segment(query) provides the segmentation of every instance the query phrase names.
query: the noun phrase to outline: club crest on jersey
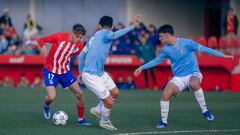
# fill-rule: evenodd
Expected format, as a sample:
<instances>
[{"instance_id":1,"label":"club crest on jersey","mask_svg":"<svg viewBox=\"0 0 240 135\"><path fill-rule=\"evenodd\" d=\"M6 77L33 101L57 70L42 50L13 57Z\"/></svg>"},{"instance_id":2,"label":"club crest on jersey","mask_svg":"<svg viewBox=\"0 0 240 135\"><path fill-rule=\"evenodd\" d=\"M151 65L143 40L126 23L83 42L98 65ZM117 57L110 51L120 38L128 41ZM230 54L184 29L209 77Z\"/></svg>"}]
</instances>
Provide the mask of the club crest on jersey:
<instances>
[{"instance_id":1,"label":"club crest on jersey","mask_svg":"<svg viewBox=\"0 0 240 135\"><path fill-rule=\"evenodd\" d=\"M49 84L53 84L53 80L49 80Z\"/></svg>"}]
</instances>

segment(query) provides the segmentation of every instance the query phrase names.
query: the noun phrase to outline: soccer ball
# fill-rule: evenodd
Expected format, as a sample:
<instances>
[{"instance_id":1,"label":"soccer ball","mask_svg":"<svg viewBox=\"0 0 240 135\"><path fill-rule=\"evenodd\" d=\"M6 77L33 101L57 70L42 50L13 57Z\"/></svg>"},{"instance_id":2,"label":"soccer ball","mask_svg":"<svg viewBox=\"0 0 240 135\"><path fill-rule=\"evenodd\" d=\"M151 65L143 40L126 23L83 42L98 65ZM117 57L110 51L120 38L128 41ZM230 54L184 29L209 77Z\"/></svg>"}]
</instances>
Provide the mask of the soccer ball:
<instances>
[{"instance_id":1,"label":"soccer ball","mask_svg":"<svg viewBox=\"0 0 240 135\"><path fill-rule=\"evenodd\" d=\"M56 125L65 125L66 124L68 119L68 115L63 111L57 111L53 116L53 123Z\"/></svg>"}]
</instances>

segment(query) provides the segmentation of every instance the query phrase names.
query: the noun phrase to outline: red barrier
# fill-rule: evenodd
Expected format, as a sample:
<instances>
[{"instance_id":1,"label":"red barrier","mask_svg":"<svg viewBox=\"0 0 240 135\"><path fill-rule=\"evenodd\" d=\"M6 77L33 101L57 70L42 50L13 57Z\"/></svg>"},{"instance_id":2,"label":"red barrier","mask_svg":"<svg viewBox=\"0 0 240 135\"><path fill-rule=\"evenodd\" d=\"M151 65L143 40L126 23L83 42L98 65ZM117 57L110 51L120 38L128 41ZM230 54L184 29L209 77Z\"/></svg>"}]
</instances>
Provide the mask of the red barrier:
<instances>
[{"instance_id":1,"label":"red barrier","mask_svg":"<svg viewBox=\"0 0 240 135\"><path fill-rule=\"evenodd\" d=\"M224 90L240 91L240 87L236 86L238 78L231 75L231 71L237 62L232 60L219 58L207 55L200 54L198 58L200 69L204 77L203 79L202 86L204 90L212 90L218 88ZM33 55L34 56L26 55L21 56L5 55L0 55L0 78L7 76L9 76L14 79L16 85L19 82L21 73L25 73L26 76L31 82L36 74L39 74L41 78L43 73L41 73L43 65L45 61L45 57L41 56L37 56ZM116 55L107 57L106 67L105 65L106 70L112 75L115 81L116 81L119 76L123 76L125 79L129 75L133 76L133 72L141 63L136 56L122 55ZM167 82L171 77L172 75L170 67L169 60L167 60L155 68L155 72L157 80L157 84L158 88L162 88ZM139 89L144 89L145 87L144 77L141 73L140 77L133 77ZM153 83L151 77L149 77L149 87L153 90ZM75 68L74 72L77 76L78 72L78 68ZM77 61L75 64L77 65Z\"/></svg>"}]
</instances>

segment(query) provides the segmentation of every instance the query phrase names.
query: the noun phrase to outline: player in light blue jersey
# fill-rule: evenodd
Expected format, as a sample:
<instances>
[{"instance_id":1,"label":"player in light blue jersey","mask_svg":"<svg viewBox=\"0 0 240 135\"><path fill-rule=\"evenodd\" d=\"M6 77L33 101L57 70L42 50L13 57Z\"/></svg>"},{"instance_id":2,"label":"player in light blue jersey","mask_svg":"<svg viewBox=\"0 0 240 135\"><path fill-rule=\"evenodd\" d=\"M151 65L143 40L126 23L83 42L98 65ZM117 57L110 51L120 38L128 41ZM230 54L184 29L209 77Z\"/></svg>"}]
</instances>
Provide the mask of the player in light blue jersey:
<instances>
[{"instance_id":1,"label":"player in light blue jersey","mask_svg":"<svg viewBox=\"0 0 240 135\"><path fill-rule=\"evenodd\" d=\"M159 35L161 41L166 44L163 48L160 53L156 58L149 62L141 66L135 70L134 75L137 76L144 70L155 66L163 62L166 58L170 59L172 72L174 76L168 83L163 92L161 102L160 100L161 116L162 120L157 124L156 128L163 128L167 126L167 121L169 109L169 101L170 97L180 92L187 87L188 87L194 91L194 94L199 104L202 111L204 117L209 121L213 121L214 117L207 109L203 91L200 85L202 79L202 75L200 72L195 52L202 52L213 55L219 57L225 58L229 58L233 59L233 56L223 54L214 50L201 45L189 39L183 38L178 38L174 36L174 31L172 26L167 24L160 27L158 31Z\"/></svg>"},{"instance_id":2,"label":"player in light blue jersey","mask_svg":"<svg viewBox=\"0 0 240 135\"><path fill-rule=\"evenodd\" d=\"M109 119L110 113L114 101L118 96L119 91L115 84L111 78L104 70L104 66L106 59L109 54L110 48L113 40L127 33L135 28L139 23L139 16L135 16L133 20L133 25L118 31L114 32L111 31L113 27L113 18L108 16L104 16L100 19L99 24L102 28L102 29L95 33L86 45L81 53L78 57L79 72L86 87L90 90L101 99L101 100L97 106L90 109L90 113L101 119L99 123L100 127L104 128L108 130L118 130L115 126L114 127Z\"/></svg>"}]
</instances>

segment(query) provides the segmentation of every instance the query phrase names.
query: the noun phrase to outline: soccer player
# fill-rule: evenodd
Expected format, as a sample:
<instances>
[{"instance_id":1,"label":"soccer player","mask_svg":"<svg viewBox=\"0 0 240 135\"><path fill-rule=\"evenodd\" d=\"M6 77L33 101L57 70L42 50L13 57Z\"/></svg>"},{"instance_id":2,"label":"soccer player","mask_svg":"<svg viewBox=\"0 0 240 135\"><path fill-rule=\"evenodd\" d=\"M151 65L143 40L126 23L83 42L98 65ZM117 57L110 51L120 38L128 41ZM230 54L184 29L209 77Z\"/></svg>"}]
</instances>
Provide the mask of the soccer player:
<instances>
[{"instance_id":1,"label":"soccer player","mask_svg":"<svg viewBox=\"0 0 240 135\"><path fill-rule=\"evenodd\" d=\"M80 54L81 51L84 46L83 45L80 40L85 33L86 31L84 27L80 24L74 24L73 28L71 33L63 32L59 32L39 39L38 42L39 45L42 49L43 55L47 56L47 60L44 66L43 71L44 82L46 86L47 95L45 99L44 112L44 118L49 119L51 114L50 111L50 105L54 100L56 97L56 87L58 83L60 83L64 89L68 87L75 95L77 99L78 122L79 125L91 125L84 118L84 98L83 93L79 86L76 78L70 70L69 66L70 58L76 55ZM49 43L52 44L49 54L47 54L47 49L45 43Z\"/></svg>"},{"instance_id":2,"label":"soccer player","mask_svg":"<svg viewBox=\"0 0 240 135\"><path fill-rule=\"evenodd\" d=\"M135 76L137 76L144 70L156 66L167 58L169 58L171 62L171 68L174 76L168 83L163 92L161 102L160 100L161 116L162 120L157 124L156 128L162 128L166 127L168 123L167 121L169 109L169 101L170 97L180 92L187 87L193 90L195 96L199 104L202 111L204 117L209 121L213 121L214 117L207 109L203 91L200 85L203 77L199 69L195 52L205 52L205 53L224 58L233 58L233 56L223 54L214 50L201 45L189 39L183 38L179 38L174 36L174 30L172 26L167 24L162 26L158 30L159 36L161 41L167 44L163 48L160 53L156 58L145 64L136 69L134 73Z\"/></svg>"},{"instance_id":3,"label":"soccer player","mask_svg":"<svg viewBox=\"0 0 240 135\"><path fill-rule=\"evenodd\" d=\"M94 93L94 94L102 100L99 103L96 107L91 108L90 113L101 119L99 123L100 127L104 128L108 130L117 130L116 126L113 126L109 118L112 107L114 100L118 97L119 91L114 82L111 78L104 70L104 66L107 57L109 53L112 41L127 33L132 30L138 25L140 20L139 16L135 16L133 20L133 25L115 32L112 32L113 26L113 21L112 17L108 16L104 16L100 19L99 24L102 29L95 33L86 45L81 53L78 57L79 69L80 74L84 83L88 89ZM85 58L85 63L84 61Z\"/></svg>"}]
</instances>

